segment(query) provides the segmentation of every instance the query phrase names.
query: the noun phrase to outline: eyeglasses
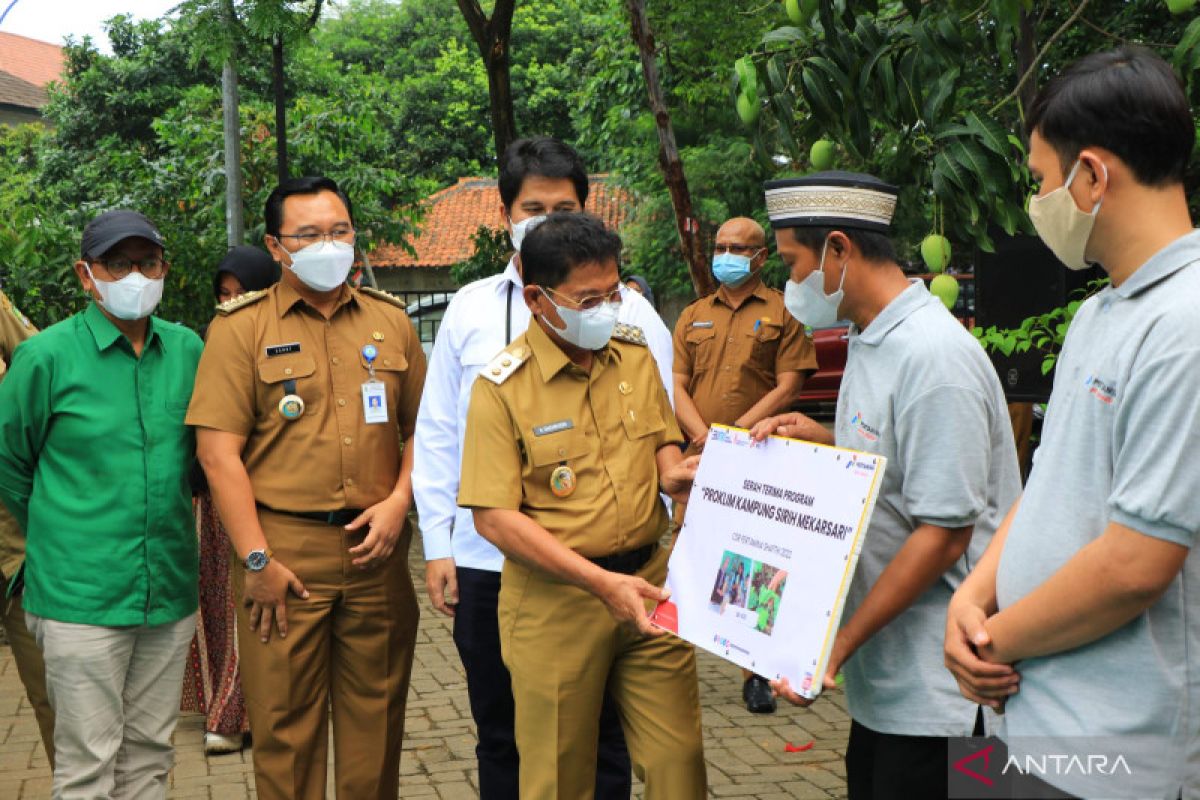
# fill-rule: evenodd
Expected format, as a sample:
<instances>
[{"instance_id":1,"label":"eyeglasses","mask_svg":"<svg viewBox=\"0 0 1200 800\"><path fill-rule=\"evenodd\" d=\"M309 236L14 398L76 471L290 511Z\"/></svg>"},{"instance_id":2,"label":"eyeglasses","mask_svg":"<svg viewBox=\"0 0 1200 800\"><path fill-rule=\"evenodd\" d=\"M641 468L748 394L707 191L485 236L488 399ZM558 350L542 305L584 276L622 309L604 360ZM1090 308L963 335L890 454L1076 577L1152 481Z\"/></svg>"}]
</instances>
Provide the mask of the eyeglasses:
<instances>
[{"instance_id":1,"label":"eyeglasses","mask_svg":"<svg viewBox=\"0 0 1200 800\"><path fill-rule=\"evenodd\" d=\"M169 263L161 257L153 257L148 259L134 260L121 258L111 259L92 259L91 263L102 264L109 275L115 280L120 280L128 276L135 266L144 277L151 279L161 278Z\"/></svg>"},{"instance_id":2,"label":"eyeglasses","mask_svg":"<svg viewBox=\"0 0 1200 800\"><path fill-rule=\"evenodd\" d=\"M566 301L579 310L589 310L597 307L606 302L611 303L620 304L623 296L622 291L623 287L619 286L608 293L601 295L590 296L580 300L576 300L560 293L553 289L544 289L550 292Z\"/></svg>"},{"instance_id":3,"label":"eyeglasses","mask_svg":"<svg viewBox=\"0 0 1200 800\"><path fill-rule=\"evenodd\" d=\"M714 255L720 255L726 253L730 253L741 256L749 256L756 253L766 248L761 246L736 244L723 244L717 243L714 248Z\"/></svg>"},{"instance_id":4,"label":"eyeglasses","mask_svg":"<svg viewBox=\"0 0 1200 800\"><path fill-rule=\"evenodd\" d=\"M354 245L356 233L353 228L336 228L327 233L278 234L276 239L290 239L294 240L303 246L308 246L326 241L330 242L337 241Z\"/></svg>"}]
</instances>

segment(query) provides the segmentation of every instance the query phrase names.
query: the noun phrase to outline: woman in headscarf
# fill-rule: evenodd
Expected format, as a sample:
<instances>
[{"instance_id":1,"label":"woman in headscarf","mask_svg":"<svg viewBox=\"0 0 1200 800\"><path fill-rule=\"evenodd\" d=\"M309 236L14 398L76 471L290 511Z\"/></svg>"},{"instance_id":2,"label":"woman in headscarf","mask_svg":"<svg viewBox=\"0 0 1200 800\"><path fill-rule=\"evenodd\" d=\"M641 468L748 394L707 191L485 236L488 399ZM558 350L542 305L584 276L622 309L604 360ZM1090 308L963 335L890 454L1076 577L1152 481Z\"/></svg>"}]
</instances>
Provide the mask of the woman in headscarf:
<instances>
[{"instance_id":1,"label":"woman in headscarf","mask_svg":"<svg viewBox=\"0 0 1200 800\"><path fill-rule=\"evenodd\" d=\"M238 752L244 747L248 724L241 686L235 628L235 605L230 583L229 543L201 470L197 466L191 475L199 540L199 584L200 612L184 679L182 710L206 714L205 753L210 754ZM219 265L213 279L213 293L218 303L224 303L250 291L266 289L279 280L280 268L264 250L250 246L239 246L230 249Z\"/></svg>"},{"instance_id":2,"label":"woman in headscarf","mask_svg":"<svg viewBox=\"0 0 1200 800\"><path fill-rule=\"evenodd\" d=\"M643 295L651 305L656 307L653 292L647 280L642 275L628 275L623 282L626 287Z\"/></svg>"}]
</instances>

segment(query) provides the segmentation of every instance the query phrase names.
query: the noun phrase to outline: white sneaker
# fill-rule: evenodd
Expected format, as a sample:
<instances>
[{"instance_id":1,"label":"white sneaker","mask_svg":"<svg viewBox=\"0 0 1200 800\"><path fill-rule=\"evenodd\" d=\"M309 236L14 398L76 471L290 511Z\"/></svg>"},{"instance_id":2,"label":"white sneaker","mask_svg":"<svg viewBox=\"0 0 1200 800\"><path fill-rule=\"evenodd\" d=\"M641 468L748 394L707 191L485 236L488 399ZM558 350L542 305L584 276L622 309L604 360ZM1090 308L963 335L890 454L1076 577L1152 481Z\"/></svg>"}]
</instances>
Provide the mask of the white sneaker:
<instances>
[{"instance_id":1,"label":"white sneaker","mask_svg":"<svg viewBox=\"0 0 1200 800\"><path fill-rule=\"evenodd\" d=\"M244 746L244 734L240 733L229 735L225 735L207 731L204 736L204 751L208 755L235 753L241 751Z\"/></svg>"}]
</instances>

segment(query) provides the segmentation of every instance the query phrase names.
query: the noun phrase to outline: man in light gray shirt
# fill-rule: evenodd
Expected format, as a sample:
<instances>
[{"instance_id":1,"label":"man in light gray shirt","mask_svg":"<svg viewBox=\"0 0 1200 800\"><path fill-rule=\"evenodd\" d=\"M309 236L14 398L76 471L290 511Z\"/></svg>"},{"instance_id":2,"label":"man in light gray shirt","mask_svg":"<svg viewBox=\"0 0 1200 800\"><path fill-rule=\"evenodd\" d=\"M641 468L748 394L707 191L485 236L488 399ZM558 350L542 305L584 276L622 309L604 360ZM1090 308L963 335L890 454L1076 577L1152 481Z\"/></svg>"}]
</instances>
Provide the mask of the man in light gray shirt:
<instances>
[{"instance_id":1,"label":"man in light gray shirt","mask_svg":"<svg viewBox=\"0 0 1200 800\"><path fill-rule=\"evenodd\" d=\"M1046 86L1028 112L1029 166L1041 188L1029 211L1039 235L1068 268L1101 263L1112 284L1085 302L1073 320L1060 355L1042 437L1028 485L980 562L952 600L945 642L945 659L966 697L1006 710L1002 735L1027 774L1075 795L1113 797L1200 798L1200 564L1193 550L1200 522L1200 235L1193 231L1183 179L1195 143L1194 122L1182 85L1166 63L1145 49L1124 48L1083 58ZM1073 764L1096 765L1101 754L1114 769L1072 769ZM1076 757L1047 762L1046 753Z\"/></svg>"},{"instance_id":2,"label":"man in light gray shirt","mask_svg":"<svg viewBox=\"0 0 1200 800\"><path fill-rule=\"evenodd\" d=\"M751 431L759 439L771 432L881 454L888 462L823 684L830 688L839 669L844 673L852 726L845 759L850 800L872 800L879 797L930 798L947 796L947 737L971 735L979 706L963 699L942 667L941 644L949 598L981 554L1021 486L1007 408L996 373L979 344L919 280L910 282L899 268L888 235L897 189L863 174L829 172L767 184L767 203L780 256L792 273L784 294L787 310L805 324L824 327L843 317L853 322L845 371L839 395L834 435L802 414L787 414L762 422ZM773 688L793 703L806 704L783 679Z\"/></svg>"}]
</instances>

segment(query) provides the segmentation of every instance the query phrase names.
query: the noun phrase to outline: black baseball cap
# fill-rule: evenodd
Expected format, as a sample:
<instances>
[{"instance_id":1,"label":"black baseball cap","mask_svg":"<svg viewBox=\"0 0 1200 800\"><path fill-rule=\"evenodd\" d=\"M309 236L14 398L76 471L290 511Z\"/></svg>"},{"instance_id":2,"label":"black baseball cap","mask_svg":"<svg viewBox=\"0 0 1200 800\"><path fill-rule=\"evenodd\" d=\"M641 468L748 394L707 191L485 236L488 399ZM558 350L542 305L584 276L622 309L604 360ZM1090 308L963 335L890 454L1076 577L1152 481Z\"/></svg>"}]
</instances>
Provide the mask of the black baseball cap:
<instances>
[{"instance_id":1,"label":"black baseball cap","mask_svg":"<svg viewBox=\"0 0 1200 800\"><path fill-rule=\"evenodd\" d=\"M127 238L138 237L145 239L161 247L165 246L162 236L154 224L144 215L133 210L119 209L105 212L96 217L85 227L82 237L81 251L83 259L98 259L120 242Z\"/></svg>"}]
</instances>

